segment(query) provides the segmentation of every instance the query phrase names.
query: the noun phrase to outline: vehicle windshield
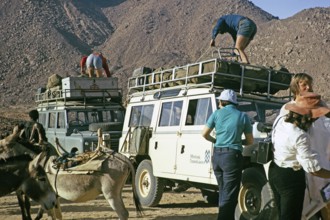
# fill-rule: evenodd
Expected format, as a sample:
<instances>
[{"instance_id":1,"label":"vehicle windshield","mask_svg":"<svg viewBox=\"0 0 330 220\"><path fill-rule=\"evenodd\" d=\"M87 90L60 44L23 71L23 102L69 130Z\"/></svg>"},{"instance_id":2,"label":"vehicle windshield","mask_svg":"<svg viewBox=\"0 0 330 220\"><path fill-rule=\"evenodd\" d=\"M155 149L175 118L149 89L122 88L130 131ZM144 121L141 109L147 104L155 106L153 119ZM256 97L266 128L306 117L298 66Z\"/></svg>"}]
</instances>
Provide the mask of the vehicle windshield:
<instances>
[{"instance_id":1,"label":"vehicle windshield","mask_svg":"<svg viewBox=\"0 0 330 220\"><path fill-rule=\"evenodd\" d=\"M281 107L281 105L278 105L270 103L256 103L252 101L245 101L243 102L239 102L238 109L247 113L252 123L256 122L260 122L273 123L273 122L275 118L278 114Z\"/></svg>"},{"instance_id":2,"label":"vehicle windshield","mask_svg":"<svg viewBox=\"0 0 330 220\"><path fill-rule=\"evenodd\" d=\"M123 122L124 118L124 114L123 110L119 109L109 110L87 110L83 109L85 110L72 110L68 111L68 116L67 114L69 126L73 126L78 125L82 126L91 124L92 123L116 122Z\"/></svg>"}]
</instances>

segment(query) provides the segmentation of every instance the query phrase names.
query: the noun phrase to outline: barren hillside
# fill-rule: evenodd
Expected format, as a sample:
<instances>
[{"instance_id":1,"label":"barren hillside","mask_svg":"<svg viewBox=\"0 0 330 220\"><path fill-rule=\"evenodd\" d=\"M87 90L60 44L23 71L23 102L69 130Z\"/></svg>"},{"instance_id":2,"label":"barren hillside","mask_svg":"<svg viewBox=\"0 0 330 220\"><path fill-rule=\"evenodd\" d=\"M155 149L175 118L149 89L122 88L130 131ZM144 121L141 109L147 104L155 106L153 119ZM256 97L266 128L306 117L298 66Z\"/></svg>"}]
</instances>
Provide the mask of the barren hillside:
<instances>
[{"instance_id":1,"label":"barren hillside","mask_svg":"<svg viewBox=\"0 0 330 220\"><path fill-rule=\"evenodd\" d=\"M280 20L267 13L246 0L205 0L201 1L181 0L169 0L165 1L151 0L70 0L1 0L0 5L0 45L2 49L0 56L0 82L1 106L6 107L20 105L33 105L34 94L37 88L45 86L48 77L55 72L63 76L79 74L79 62L82 55L90 53L94 49L102 51L111 61L111 69L120 80L122 87L126 87L127 79L135 68L142 66L148 66L153 67L181 65L195 61L203 55L208 50L213 20L224 14L233 13L241 14L251 18L258 24L258 33L247 51L253 64L272 66L279 64L285 65L291 72L307 72L315 77L317 86L315 90L323 94L326 99L330 99L330 95L327 89L329 80L330 58L330 8L317 8L303 11L285 20ZM227 36L222 35L217 42L220 46L232 46L231 39Z\"/></svg>"}]
</instances>

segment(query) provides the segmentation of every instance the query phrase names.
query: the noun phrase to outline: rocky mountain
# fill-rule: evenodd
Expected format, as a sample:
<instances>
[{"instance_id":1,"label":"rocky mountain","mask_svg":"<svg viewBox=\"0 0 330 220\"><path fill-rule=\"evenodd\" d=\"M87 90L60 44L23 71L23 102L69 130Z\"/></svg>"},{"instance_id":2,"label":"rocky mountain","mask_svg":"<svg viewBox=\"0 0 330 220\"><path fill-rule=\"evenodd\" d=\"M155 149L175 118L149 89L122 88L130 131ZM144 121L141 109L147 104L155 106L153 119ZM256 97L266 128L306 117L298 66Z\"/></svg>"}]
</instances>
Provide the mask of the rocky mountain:
<instances>
[{"instance_id":1,"label":"rocky mountain","mask_svg":"<svg viewBox=\"0 0 330 220\"><path fill-rule=\"evenodd\" d=\"M154 68L187 64L207 55L214 20L224 14L235 13L247 16L254 20L258 26L258 33L247 49L247 53L252 64L268 66L284 65L292 72L307 72L315 78L315 90L329 101L330 97L328 90L330 62L330 8L315 8L303 11L287 19L280 20L259 8L247 0L170 0L164 1L152 0L0 0L0 45L1 49L0 58L0 103L2 107L33 105L34 95L37 89L46 85L48 77L54 73L64 76L79 74L79 62L82 55L88 54L93 50L100 50L110 61L111 70L120 80L121 85L125 91L127 83L127 78L131 76L134 69L141 66L148 66ZM221 35L217 40L217 44L222 47L232 47L232 41L229 36Z\"/></svg>"}]
</instances>

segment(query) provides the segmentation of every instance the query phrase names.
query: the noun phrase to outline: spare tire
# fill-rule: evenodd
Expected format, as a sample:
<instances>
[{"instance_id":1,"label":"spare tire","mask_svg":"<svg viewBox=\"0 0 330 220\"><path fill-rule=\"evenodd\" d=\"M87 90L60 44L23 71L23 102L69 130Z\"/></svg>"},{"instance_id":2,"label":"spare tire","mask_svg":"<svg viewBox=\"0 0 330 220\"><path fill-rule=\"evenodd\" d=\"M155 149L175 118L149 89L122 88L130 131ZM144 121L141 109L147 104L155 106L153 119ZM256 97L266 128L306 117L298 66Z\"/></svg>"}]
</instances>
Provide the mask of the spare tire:
<instances>
[{"instance_id":1,"label":"spare tire","mask_svg":"<svg viewBox=\"0 0 330 220\"><path fill-rule=\"evenodd\" d=\"M91 123L89 126L89 131L93 132L97 132L99 128L100 129L103 131L121 131L123 126L123 122L105 122L103 123Z\"/></svg>"}]
</instances>

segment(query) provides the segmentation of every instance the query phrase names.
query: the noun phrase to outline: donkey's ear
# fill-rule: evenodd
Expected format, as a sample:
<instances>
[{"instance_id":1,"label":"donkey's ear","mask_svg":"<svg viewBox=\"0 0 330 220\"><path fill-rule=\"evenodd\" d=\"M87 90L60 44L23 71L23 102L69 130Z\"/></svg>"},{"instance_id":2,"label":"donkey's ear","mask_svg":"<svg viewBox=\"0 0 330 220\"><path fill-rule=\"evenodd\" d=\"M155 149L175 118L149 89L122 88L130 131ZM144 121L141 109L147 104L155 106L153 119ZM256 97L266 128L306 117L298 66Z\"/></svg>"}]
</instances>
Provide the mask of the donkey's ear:
<instances>
[{"instance_id":1,"label":"donkey's ear","mask_svg":"<svg viewBox=\"0 0 330 220\"><path fill-rule=\"evenodd\" d=\"M30 162L29 167L36 168L38 166L40 159L40 154L37 155L33 157L35 158Z\"/></svg>"},{"instance_id":2,"label":"donkey's ear","mask_svg":"<svg viewBox=\"0 0 330 220\"><path fill-rule=\"evenodd\" d=\"M45 157L47 153L48 152L43 151L35 157L33 161L35 165L36 165L40 164Z\"/></svg>"}]
</instances>

